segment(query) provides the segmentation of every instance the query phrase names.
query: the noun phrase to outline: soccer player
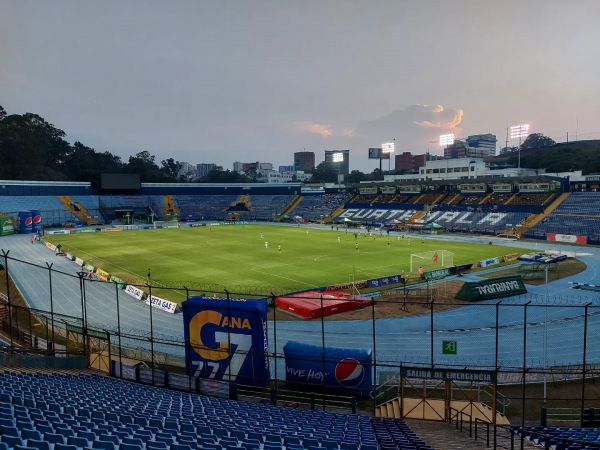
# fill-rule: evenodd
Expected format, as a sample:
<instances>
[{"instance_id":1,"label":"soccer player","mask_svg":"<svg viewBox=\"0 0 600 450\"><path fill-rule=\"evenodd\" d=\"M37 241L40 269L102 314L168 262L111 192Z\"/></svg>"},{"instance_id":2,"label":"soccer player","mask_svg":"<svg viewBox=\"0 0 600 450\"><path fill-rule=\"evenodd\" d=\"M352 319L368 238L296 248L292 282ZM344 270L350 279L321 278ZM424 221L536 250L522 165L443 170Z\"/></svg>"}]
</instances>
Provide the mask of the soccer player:
<instances>
[{"instance_id":1,"label":"soccer player","mask_svg":"<svg viewBox=\"0 0 600 450\"><path fill-rule=\"evenodd\" d=\"M260 238L263 239L263 234L264 233L260 232Z\"/></svg>"},{"instance_id":2,"label":"soccer player","mask_svg":"<svg viewBox=\"0 0 600 450\"><path fill-rule=\"evenodd\" d=\"M341 236L338 235L337 238L337 242L340 243L341 241Z\"/></svg>"},{"instance_id":3,"label":"soccer player","mask_svg":"<svg viewBox=\"0 0 600 450\"><path fill-rule=\"evenodd\" d=\"M411 244L410 237L408 237L407 240L407 245L410 246Z\"/></svg>"},{"instance_id":4,"label":"soccer player","mask_svg":"<svg viewBox=\"0 0 600 450\"><path fill-rule=\"evenodd\" d=\"M419 275L422 280L424 277L424 270L421 265L419 268Z\"/></svg>"},{"instance_id":5,"label":"soccer player","mask_svg":"<svg viewBox=\"0 0 600 450\"><path fill-rule=\"evenodd\" d=\"M280 244L278 244L278 252L281 253L282 249L282 245Z\"/></svg>"},{"instance_id":6,"label":"soccer player","mask_svg":"<svg viewBox=\"0 0 600 450\"><path fill-rule=\"evenodd\" d=\"M433 264L437 264L438 262L438 254L436 251L433 256Z\"/></svg>"},{"instance_id":7,"label":"soccer player","mask_svg":"<svg viewBox=\"0 0 600 450\"><path fill-rule=\"evenodd\" d=\"M355 244L355 251L358 252L359 250L359 246L357 241Z\"/></svg>"},{"instance_id":8,"label":"soccer player","mask_svg":"<svg viewBox=\"0 0 600 450\"><path fill-rule=\"evenodd\" d=\"M268 249L268 241L264 241L266 242L264 244L266 249Z\"/></svg>"}]
</instances>

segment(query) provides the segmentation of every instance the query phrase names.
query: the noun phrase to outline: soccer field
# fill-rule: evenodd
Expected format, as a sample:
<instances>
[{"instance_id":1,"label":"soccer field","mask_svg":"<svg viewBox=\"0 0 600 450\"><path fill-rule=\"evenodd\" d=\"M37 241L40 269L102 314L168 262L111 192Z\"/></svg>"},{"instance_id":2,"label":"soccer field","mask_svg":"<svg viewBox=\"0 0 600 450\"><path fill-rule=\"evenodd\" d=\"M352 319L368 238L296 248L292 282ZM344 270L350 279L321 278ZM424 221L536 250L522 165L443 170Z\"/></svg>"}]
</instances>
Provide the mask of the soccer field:
<instances>
[{"instance_id":1,"label":"soccer field","mask_svg":"<svg viewBox=\"0 0 600 450\"><path fill-rule=\"evenodd\" d=\"M152 280L186 283L204 283L229 289L233 286L259 289L272 288L274 292L286 292L333 284L403 273L409 274L411 253L446 250L454 253L454 265L476 263L480 260L512 253L521 253L524 249L457 242L438 241L433 237L401 237L376 234L372 236L361 234L356 238L353 231L322 229L291 226L253 225L233 225L94 233L82 233L47 236L49 241L88 263L126 280L145 280L150 268Z\"/></svg>"}]
</instances>

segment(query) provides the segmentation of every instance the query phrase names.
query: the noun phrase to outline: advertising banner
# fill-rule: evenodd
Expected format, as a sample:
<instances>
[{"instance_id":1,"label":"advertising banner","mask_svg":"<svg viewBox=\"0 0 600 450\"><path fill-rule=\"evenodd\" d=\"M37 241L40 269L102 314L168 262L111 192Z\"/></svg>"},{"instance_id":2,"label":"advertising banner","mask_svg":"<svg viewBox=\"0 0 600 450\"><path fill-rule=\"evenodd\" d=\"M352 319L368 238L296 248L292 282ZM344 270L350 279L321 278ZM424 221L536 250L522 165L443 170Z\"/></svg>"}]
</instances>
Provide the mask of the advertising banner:
<instances>
[{"instance_id":1,"label":"advertising banner","mask_svg":"<svg viewBox=\"0 0 600 450\"><path fill-rule=\"evenodd\" d=\"M509 254L502 256L502 261L504 262L508 262L517 260L518 256L519 256L518 253L511 253L513 254Z\"/></svg>"},{"instance_id":2,"label":"advertising banner","mask_svg":"<svg viewBox=\"0 0 600 450\"><path fill-rule=\"evenodd\" d=\"M450 272L452 275L456 275L463 272L470 270L472 268L473 264L464 264L466 265L461 265L452 267L450 268Z\"/></svg>"},{"instance_id":3,"label":"advertising banner","mask_svg":"<svg viewBox=\"0 0 600 450\"><path fill-rule=\"evenodd\" d=\"M4 236L14 234L15 232L15 223L11 216L0 216L0 236Z\"/></svg>"},{"instance_id":4,"label":"advertising banner","mask_svg":"<svg viewBox=\"0 0 600 450\"><path fill-rule=\"evenodd\" d=\"M146 299L145 304L150 305L153 307L172 314L176 312L177 307L177 303L172 302L155 296L151 296Z\"/></svg>"},{"instance_id":5,"label":"advertising banner","mask_svg":"<svg viewBox=\"0 0 600 450\"><path fill-rule=\"evenodd\" d=\"M84 262L81 258L75 258L76 265L77 263L79 266L83 266Z\"/></svg>"},{"instance_id":6,"label":"advertising banner","mask_svg":"<svg viewBox=\"0 0 600 450\"><path fill-rule=\"evenodd\" d=\"M401 274L396 275L367 280L368 288L372 288L385 287L389 285L397 284L401 284L404 280Z\"/></svg>"},{"instance_id":7,"label":"advertising banner","mask_svg":"<svg viewBox=\"0 0 600 450\"><path fill-rule=\"evenodd\" d=\"M116 283L119 289L125 289L126 285L125 281L113 275L111 275L109 279L109 281Z\"/></svg>"},{"instance_id":8,"label":"advertising banner","mask_svg":"<svg viewBox=\"0 0 600 450\"><path fill-rule=\"evenodd\" d=\"M557 234L551 233L547 233L547 239L551 241L570 243L587 244L587 236L573 235Z\"/></svg>"},{"instance_id":9,"label":"advertising banner","mask_svg":"<svg viewBox=\"0 0 600 450\"><path fill-rule=\"evenodd\" d=\"M461 300L470 301L486 300L507 297L527 293L527 290L520 276L509 276L489 279L479 282L465 282L454 298Z\"/></svg>"},{"instance_id":10,"label":"advertising banner","mask_svg":"<svg viewBox=\"0 0 600 450\"><path fill-rule=\"evenodd\" d=\"M97 269L96 272L96 276L102 280L104 281L108 281L110 276L107 272L101 269Z\"/></svg>"},{"instance_id":11,"label":"advertising banner","mask_svg":"<svg viewBox=\"0 0 600 450\"><path fill-rule=\"evenodd\" d=\"M442 268L444 269L440 269L432 271L424 272L423 277L427 280L429 280L446 277L450 275L450 269L448 268Z\"/></svg>"},{"instance_id":12,"label":"advertising banner","mask_svg":"<svg viewBox=\"0 0 600 450\"><path fill-rule=\"evenodd\" d=\"M188 375L209 379L231 381L244 385L265 386L270 378L268 350L267 317L267 302L262 300L214 298L195 296L182 303L184 332L186 347L186 368Z\"/></svg>"},{"instance_id":13,"label":"advertising banner","mask_svg":"<svg viewBox=\"0 0 600 450\"><path fill-rule=\"evenodd\" d=\"M127 285L125 289L125 292L138 300L142 300L145 294L144 291L136 287L131 285Z\"/></svg>"},{"instance_id":14,"label":"advertising banner","mask_svg":"<svg viewBox=\"0 0 600 450\"><path fill-rule=\"evenodd\" d=\"M500 262L500 258L498 257L494 257L496 258L485 259L487 260L482 260L479 262L479 266L482 267L487 267L501 263Z\"/></svg>"},{"instance_id":15,"label":"advertising banner","mask_svg":"<svg viewBox=\"0 0 600 450\"><path fill-rule=\"evenodd\" d=\"M18 229L19 233L32 233L32 229L33 221L31 211L21 211L17 213L18 223Z\"/></svg>"},{"instance_id":16,"label":"advertising banner","mask_svg":"<svg viewBox=\"0 0 600 450\"><path fill-rule=\"evenodd\" d=\"M305 383L322 385L322 384L350 395L369 397L372 389L372 350L326 347L316 346L293 341L288 341L284 348L286 371L286 383Z\"/></svg>"},{"instance_id":17,"label":"advertising banner","mask_svg":"<svg viewBox=\"0 0 600 450\"><path fill-rule=\"evenodd\" d=\"M362 280L360 281L351 282L347 283L343 283L331 285L326 286L326 291L352 289L355 287L359 289L368 287L368 283L367 280Z\"/></svg>"}]
</instances>

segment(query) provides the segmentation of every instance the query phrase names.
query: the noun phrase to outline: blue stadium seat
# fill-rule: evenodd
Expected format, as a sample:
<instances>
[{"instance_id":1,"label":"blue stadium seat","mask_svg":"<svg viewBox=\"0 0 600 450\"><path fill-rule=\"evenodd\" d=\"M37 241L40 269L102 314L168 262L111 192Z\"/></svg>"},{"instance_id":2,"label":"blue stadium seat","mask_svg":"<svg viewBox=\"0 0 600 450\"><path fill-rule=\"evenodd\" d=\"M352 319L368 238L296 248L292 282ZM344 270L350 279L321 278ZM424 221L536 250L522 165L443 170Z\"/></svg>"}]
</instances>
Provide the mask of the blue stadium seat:
<instances>
[{"instance_id":1,"label":"blue stadium seat","mask_svg":"<svg viewBox=\"0 0 600 450\"><path fill-rule=\"evenodd\" d=\"M42 440L42 436L41 432L37 430L32 430L26 429L21 431L21 437L28 440L31 439Z\"/></svg>"},{"instance_id":2,"label":"blue stadium seat","mask_svg":"<svg viewBox=\"0 0 600 450\"><path fill-rule=\"evenodd\" d=\"M50 450L50 444L47 442L43 440L39 439L28 439L27 442L27 446L35 448L39 450Z\"/></svg>"}]
</instances>

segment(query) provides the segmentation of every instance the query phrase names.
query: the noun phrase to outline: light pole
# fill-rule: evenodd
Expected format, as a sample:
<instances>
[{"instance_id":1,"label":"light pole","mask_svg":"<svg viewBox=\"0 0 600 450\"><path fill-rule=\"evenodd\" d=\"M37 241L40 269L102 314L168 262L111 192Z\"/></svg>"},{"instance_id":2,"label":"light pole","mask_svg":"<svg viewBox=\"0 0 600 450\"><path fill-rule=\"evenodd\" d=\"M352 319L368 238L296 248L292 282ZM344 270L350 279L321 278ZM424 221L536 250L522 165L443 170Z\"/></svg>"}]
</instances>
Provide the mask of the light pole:
<instances>
[{"instance_id":1,"label":"light pole","mask_svg":"<svg viewBox=\"0 0 600 450\"><path fill-rule=\"evenodd\" d=\"M515 125L510 127L511 133L511 139L519 138L518 157L518 168L521 169L521 139L528 136L529 132L529 124L524 124L522 125Z\"/></svg>"},{"instance_id":2,"label":"light pole","mask_svg":"<svg viewBox=\"0 0 600 450\"><path fill-rule=\"evenodd\" d=\"M547 314L548 302L548 292L547 288L548 282L548 263L545 266L545 278L544 301L545 306L544 310L545 314L544 327L544 341L543 345L544 365L543 395L543 402L546 406L547 398L547 347L548 325L548 318Z\"/></svg>"}]
</instances>

